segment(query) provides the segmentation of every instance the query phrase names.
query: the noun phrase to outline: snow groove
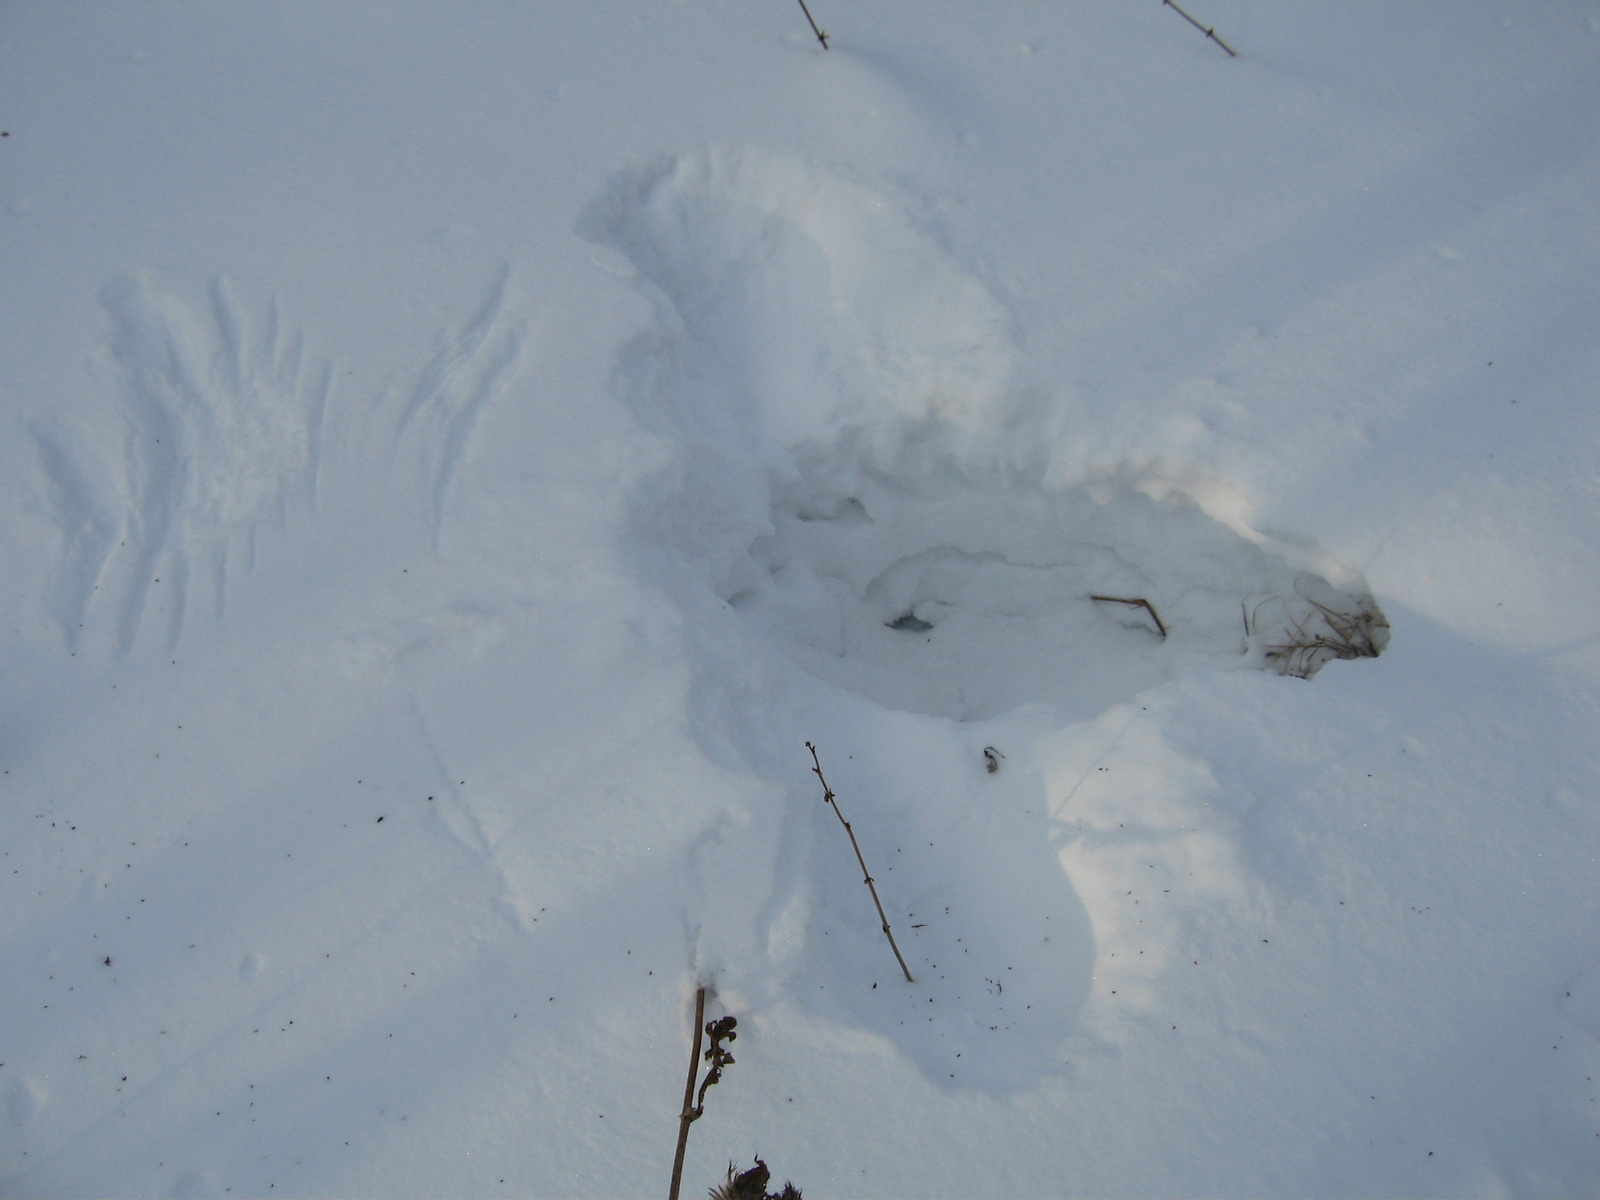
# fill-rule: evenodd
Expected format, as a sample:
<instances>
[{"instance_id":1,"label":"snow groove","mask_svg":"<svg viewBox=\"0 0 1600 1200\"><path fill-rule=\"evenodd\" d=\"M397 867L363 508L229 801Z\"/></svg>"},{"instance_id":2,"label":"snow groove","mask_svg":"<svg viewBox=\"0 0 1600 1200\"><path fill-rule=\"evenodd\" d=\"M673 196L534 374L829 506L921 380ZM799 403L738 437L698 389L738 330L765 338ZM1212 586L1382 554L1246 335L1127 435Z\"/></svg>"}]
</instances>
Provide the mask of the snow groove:
<instances>
[{"instance_id":1,"label":"snow groove","mask_svg":"<svg viewBox=\"0 0 1600 1200\"><path fill-rule=\"evenodd\" d=\"M116 545L121 518L119 499L110 493L100 463L88 448L64 431L39 422L29 428L46 482L45 504L61 531L61 554L45 597L45 607L60 626L68 648L76 652L96 586Z\"/></svg>"},{"instance_id":2,"label":"snow groove","mask_svg":"<svg viewBox=\"0 0 1600 1200\"><path fill-rule=\"evenodd\" d=\"M527 321L511 312L508 299L512 281L510 265L505 263L478 313L461 329L442 338L431 361L424 368L404 407L395 435L396 454L419 464L432 502L432 538L435 554L439 551L449 494L481 415L506 390L522 361L530 339Z\"/></svg>"}]
</instances>

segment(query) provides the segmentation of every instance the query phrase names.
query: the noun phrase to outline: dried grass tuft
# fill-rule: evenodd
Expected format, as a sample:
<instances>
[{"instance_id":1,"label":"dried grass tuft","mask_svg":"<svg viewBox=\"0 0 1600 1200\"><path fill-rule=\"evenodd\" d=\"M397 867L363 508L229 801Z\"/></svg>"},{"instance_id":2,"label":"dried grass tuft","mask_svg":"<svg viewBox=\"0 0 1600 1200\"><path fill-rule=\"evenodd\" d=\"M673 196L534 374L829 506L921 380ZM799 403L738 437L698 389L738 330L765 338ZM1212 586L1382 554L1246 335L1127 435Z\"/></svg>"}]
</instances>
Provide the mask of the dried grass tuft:
<instances>
[{"instance_id":1,"label":"dried grass tuft","mask_svg":"<svg viewBox=\"0 0 1600 1200\"><path fill-rule=\"evenodd\" d=\"M1284 675L1308 680L1330 661L1378 657L1389 643L1390 625L1372 596L1345 594L1310 576L1296 581L1294 604L1282 599L1287 619L1283 627L1265 639L1261 649L1266 661ZM1272 601L1264 601L1245 619L1246 631L1251 638L1260 637L1260 612Z\"/></svg>"}]
</instances>

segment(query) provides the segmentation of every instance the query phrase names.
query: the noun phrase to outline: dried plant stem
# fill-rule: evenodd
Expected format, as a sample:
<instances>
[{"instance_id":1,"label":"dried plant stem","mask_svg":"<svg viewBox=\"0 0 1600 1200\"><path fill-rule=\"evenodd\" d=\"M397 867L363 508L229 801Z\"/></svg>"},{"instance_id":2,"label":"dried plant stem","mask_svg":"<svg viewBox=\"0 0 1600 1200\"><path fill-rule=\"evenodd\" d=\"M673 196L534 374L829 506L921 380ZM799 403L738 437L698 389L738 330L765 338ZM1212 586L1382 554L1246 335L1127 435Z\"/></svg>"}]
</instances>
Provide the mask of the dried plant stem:
<instances>
[{"instance_id":1,"label":"dried plant stem","mask_svg":"<svg viewBox=\"0 0 1600 1200\"><path fill-rule=\"evenodd\" d=\"M1154 621L1163 640L1167 638L1168 634L1167 628L1161 620L1153 606L1147 599L1139 598L1124 598L1101 595L1092 595L1088 598L1094 601L1123 604L1132 607L1142 608L1147 611Z\"/></svg>"},{"instance_id":2,"label":"dried plant stem","mask_svg":"<svg viewBox=\"0 0 1600 1200\"><path fill-rule=\"evenodd\" d=\"M1195 28L1205 34L1207 38L1213 41L1228 53L1230 57L1238 57L1237 53L1221 39L1216 35L1214 30L1203 25L1172 0L1162 0L1165 5L1172 8Z\"/></svg>"},{"instance_id":3,"label":"dried plant stem","mask_svg":"<svg viewBox=\"0 0 1600 1200\"><path fill-rule=\"evenodd\" d=\"M702 1114L703 1108L696 1108L695 1084L700 1061L706 989L702 987L697 990L694 1023L694 1038L690 1069L687 1081L669 1193L669 1200L678 1200L690 1124Z\"/></svg>"},{"instance_id":4,"label":"dried plant stem","mask_svg":"<svg viewBox=\"0 0 1600 1200\"><path fill-rule=\"evenodd\" d=\"M882 905L850 824L844 817L837 803L836 797L827 784L821 769L816 747L809 740L805 745L813 756L814 764L813 769L824 789L824 801L830 805L846 831L863 872L864 881L870 892L880 918L881 926L907 982L915 982L895 941Z\"/></svg>"},{"instance_id":5,"label":"dried plant stem","mask_svg":"<svg viewBox=\"0 0 1600 1200\"><path fill-rule=\"evenodd\" d=\"M828 35L819 28L804 0L799 0L800 5L814 33L824 50L828 50Z\"/></svg>"}]
</instances>

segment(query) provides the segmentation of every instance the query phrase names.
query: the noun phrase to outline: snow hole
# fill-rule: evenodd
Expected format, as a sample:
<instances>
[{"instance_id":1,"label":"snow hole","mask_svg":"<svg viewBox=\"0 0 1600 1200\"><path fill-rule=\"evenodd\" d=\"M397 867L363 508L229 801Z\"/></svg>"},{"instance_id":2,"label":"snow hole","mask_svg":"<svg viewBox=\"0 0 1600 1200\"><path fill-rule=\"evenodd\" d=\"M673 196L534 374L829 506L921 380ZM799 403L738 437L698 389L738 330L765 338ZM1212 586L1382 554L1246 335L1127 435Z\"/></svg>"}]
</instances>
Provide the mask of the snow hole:
<instances>
[{"instance_id":1,"label":"snow hole","mask_svg":"<svg viewBox=\"0 0 1600 1200\"><path fill-rule=\"evenodd\" d=\"M581 229L628 258L658 320L622 353L615 386L645 422L678 446L673 465L639 497L640 559L667 555L667 575L691 575L814 676L887 707L968 721L991 718L1026 703L1051 703L1086 718L1199 662L1311 676L1331 659L1376 655L1387 642L1387 623L1358 577L1336 585L1271 545L1212 518L1175 489L1158 498L1130 482L1052 487L1035 443L1053 419L1051 397L1019 397L1014 378L1018 354L1004 308L884 194L775 154L719 147L665 159L622 177L586 214Z\"/></svg>"}]
</instances>

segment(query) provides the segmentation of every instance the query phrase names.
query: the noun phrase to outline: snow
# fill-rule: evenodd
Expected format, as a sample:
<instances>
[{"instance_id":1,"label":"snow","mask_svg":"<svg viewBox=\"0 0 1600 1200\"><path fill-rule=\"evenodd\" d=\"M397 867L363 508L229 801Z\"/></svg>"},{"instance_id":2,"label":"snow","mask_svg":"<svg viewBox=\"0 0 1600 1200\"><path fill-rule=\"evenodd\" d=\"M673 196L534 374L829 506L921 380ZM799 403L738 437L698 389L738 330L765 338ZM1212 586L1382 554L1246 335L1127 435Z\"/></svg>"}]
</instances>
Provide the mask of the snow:
<instances>
[{"instance_id":1,"label":"snow","mask_svg":"<svg viewBox=\"0 0 1600 1200\"><path fill-rule=\"evenodd\" d=\"M739 1023L732 1064L689 1133L685 1197L757 1156L811 1195L1592 1195L1600 1178L1600 874L1600 553L1600 11L1591 3L1368 6L1223 0L1185 5L1241 54L1234 60L1161 5L811 4L832 45L820 48L796 5L14 5L0 14L0 638L0 1192L35 1195L634 1195L667 1189L698 986ZM814 743L916 982L904 982L805 744Z\"/></svg>"}]
</instances>

